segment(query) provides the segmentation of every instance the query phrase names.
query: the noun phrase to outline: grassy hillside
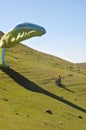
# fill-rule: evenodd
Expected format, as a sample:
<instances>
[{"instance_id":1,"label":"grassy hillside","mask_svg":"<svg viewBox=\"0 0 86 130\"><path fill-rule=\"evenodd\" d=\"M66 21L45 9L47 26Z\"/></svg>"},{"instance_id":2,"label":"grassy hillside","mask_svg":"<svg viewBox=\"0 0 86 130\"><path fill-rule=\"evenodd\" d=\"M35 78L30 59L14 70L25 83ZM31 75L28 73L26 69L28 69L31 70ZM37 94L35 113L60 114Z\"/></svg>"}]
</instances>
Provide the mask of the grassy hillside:
<instances>
[{"instance_id":1,"label":"grassy hillside","mask_svg":"<svg viewBox=\"0 0 86 130\"><path fill-rule=\"evenodd\" d=\"M6 50L6 55L5 60L10 66L10 68L1 68L0 71L0 130L85 130L86 128L86 69L74 64L53 56L51 55L45 54L32 49L20 44L13 48L9 49ZM60 87L55 84L55 81L59 74L61 75L62 81L62 86Z\"/></svg>"},{"instance_id":2,"label":"grassy hillside","mask_svg":"<svg viewBox=\"0 0 86 130\"><path fill-rule=\"evenodd\" d=\"M84 63L78 63L78 65L80 65L84 67L86 67L86 62L82 62Z\"/></svg>"}]
</instances>

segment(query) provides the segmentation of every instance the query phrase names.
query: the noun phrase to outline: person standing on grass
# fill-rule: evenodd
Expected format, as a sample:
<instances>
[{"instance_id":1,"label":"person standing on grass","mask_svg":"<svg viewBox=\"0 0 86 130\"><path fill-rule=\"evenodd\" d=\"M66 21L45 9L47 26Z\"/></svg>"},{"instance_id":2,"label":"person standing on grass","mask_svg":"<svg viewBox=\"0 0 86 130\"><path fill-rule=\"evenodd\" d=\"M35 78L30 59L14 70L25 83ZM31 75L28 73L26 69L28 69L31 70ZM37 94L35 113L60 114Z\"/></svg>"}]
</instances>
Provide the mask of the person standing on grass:
<instances>
[{"instance_id":1,"label":"person standing on grass","mask_svg":"<svg viewBox=\"0 0 86 130\"><path fill-rule=\"evenodd\" d=\"M60 86L61 84L61 76L59 75L55 82L56 84L56 85Z\"/></svg>"}]
</instances>

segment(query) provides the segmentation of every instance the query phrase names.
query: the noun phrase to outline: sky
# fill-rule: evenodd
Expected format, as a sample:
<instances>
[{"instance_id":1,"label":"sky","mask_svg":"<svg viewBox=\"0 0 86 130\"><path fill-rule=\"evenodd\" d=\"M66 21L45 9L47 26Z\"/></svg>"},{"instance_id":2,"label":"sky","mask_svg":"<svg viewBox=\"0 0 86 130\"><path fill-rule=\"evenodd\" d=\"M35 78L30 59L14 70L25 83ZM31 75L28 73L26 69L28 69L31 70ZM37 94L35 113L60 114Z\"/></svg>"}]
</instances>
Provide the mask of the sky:
<instances>
[{"instance_id":1,"label":"sky","mask_svg":"<svg viewBox=\"0 0 86 130\"><path fill-rule=\"evenodd\" d=\"M5 33L7 32L18 24L20 23L27 22L33 23L41 26L45 28L46 30L46 34L40 37L35 37L28 40L23 41L22 43L30 47L39 51L53 55L61 58L68 61L75 63L86 62L86 0L10 0L4 1L6 0L1 0L0 3L0 30L4 32Z\"/></svg>"}]
</instances>

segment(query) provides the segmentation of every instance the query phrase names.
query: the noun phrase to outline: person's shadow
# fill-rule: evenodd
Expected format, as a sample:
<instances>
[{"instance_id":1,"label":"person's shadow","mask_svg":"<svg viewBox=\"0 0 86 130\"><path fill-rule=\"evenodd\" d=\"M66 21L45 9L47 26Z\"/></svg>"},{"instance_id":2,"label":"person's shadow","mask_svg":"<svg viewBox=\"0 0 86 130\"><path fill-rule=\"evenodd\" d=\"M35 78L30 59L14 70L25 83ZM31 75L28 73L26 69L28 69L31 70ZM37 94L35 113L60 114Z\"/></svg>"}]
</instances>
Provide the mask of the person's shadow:
<instances>
[{"instance_id":1,"label":"person's shadow","mask_svg":"<svg viewBox=\"0 0 86 130\"><path fill-rule=\"evenodd\" d=\"M21 86L25 88L26 89L28 89L30 91L37 92L38 93L45 94L45 95L50 97L54 99L64 103L76 109L86 113L86 109L83 108L65 99L63 99L63 98L56 95L42 88L35 83L31 81L22 75L11 68L8 68L0 67L0 69L4 72L10 77L17 83Z\"/></svg>"},{"instance_id":2,"label":"person's shadow","mask_svg":"<svg viewBox=\"0 0 86 130\"><path fill-rule=\"evenodd\" d=\"M75 92L69 89L63 84L62 83L60 84L56 84L57 86L62 88L70 92L74 93Z\"/></svg>"}]
</instances>

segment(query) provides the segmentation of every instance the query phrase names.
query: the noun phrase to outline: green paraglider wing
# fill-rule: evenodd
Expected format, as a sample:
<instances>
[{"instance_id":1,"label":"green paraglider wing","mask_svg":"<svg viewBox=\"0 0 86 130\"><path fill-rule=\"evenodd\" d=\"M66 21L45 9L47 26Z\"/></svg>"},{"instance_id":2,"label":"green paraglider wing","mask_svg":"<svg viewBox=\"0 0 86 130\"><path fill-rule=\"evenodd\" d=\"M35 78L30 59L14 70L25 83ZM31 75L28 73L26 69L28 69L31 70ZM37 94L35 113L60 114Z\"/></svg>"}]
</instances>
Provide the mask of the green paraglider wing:
<instances>
[{"instance_id":1,"label":"green paraglider wing","mask_svg":"<svg viewBox=\"0 0 86 130\"><path fill-rule=\"evenodd\" d=\"M42 27L35 24L29 23L21 23L23 24L19 24L14 28L3 36L0 41L0 47L3 48L9 48L17 44L22 41L36 36L40 36L46 33L46 30Z\"/></svg>"}]
</instances>

